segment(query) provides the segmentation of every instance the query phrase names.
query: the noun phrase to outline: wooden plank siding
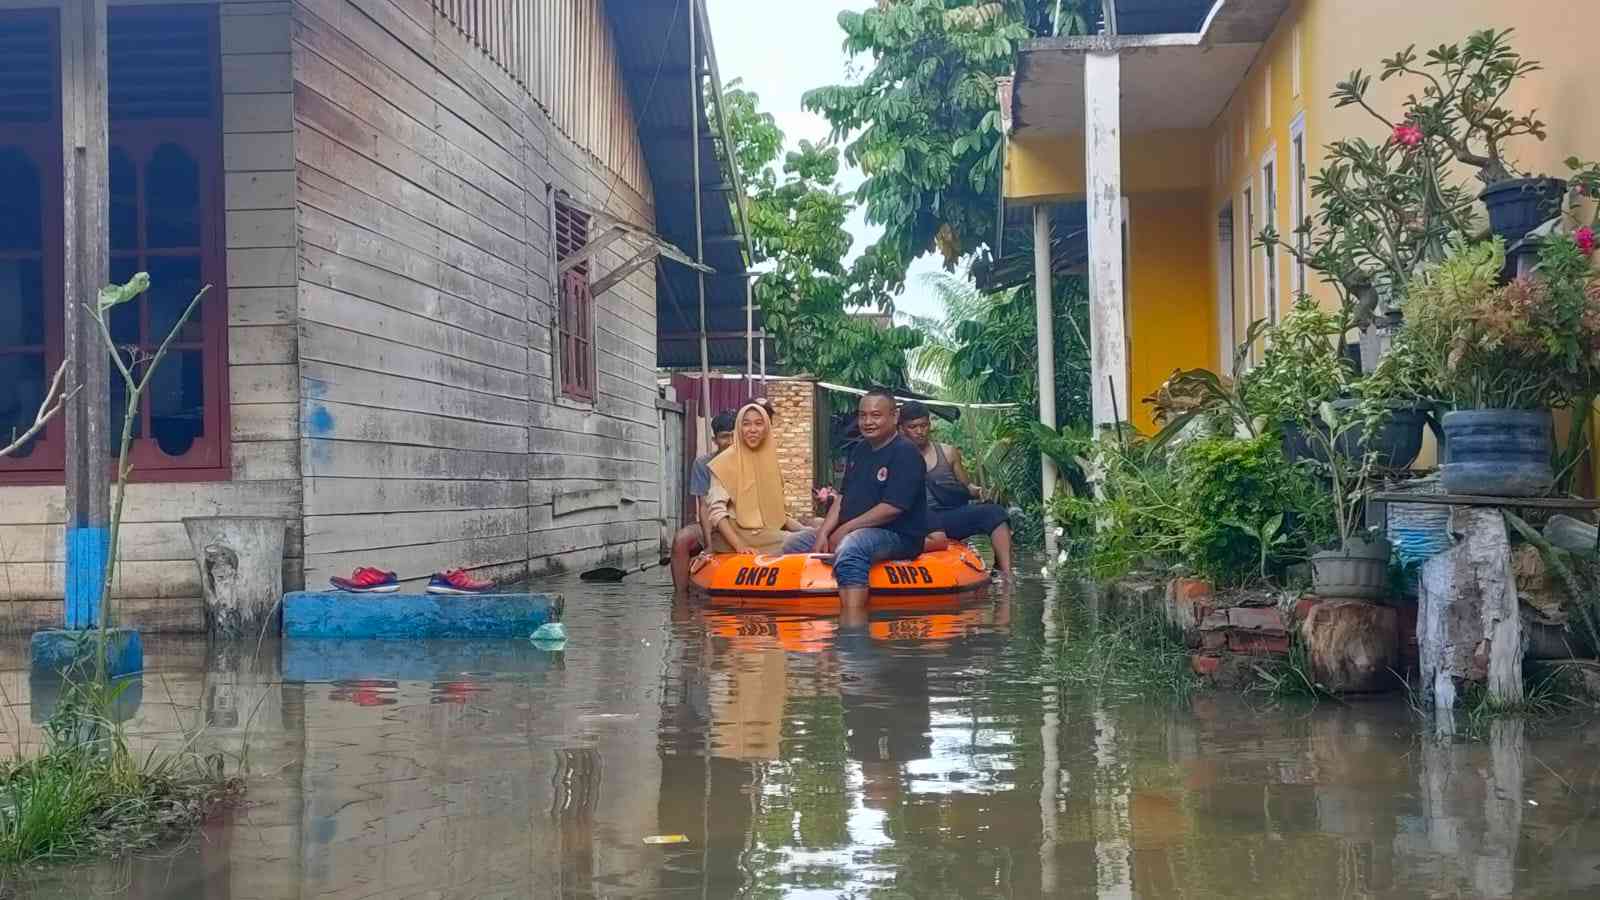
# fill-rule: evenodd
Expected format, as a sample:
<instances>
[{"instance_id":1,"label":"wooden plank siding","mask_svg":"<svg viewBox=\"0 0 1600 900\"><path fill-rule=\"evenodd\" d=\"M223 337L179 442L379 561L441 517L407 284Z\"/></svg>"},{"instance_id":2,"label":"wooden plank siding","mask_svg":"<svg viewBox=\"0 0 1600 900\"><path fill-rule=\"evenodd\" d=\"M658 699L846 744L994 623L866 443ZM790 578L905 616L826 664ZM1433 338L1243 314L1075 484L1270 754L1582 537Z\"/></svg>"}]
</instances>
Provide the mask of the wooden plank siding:
<instances>
[{"instance_id":1,"label":"wooden plank siding","mask_svg":"<svg viewBox=\"0 0 1600 900\"><path fill-rule=\"evenodd\" d=\"M121 620L148 631L203 629L199 577L181 519L214 514L280 516L289 521L284 583L293 589L303 584L303 537L300 495L297 356L295 328L296 239L289 6L277 0L242 0L220 4L228 287L229 422L232 474L231 481L133 485L126 502L116 608ZM0 629L26 631L62 624L65 502L62 486L0 486L0 601ZM47 0L27 0L26 6L60 6Z\"/></svg>"},{"instance_id":2,"label":"wooden plank siding","mask_svg":"<svg viewBox=\"0 0 1600 900\"><path fill-rule=\"evenodd\" d=\"M654 276L646 269L595 302L598 396L592 406L559 399L552 384L553 289L548 197L552 187L647 227L655 224L648 182L603 15L596 2L560 3L589 11L581 23L536 18L537 3L509 3L466 20L475 38L457 26L463 12L419 0L311 0L293 5L291 26L298 282L296 309L305 578L314 584L363 564L390 568L413 585L440 569L463 565L481 576L509 579L549 570L654 562L659 540ZM603 106L613 130L561 128L562 107L538 96L502 60L539 58L558 46L570 61L578 36L596 48L581 58L609 64L614 93L584 96L566 115ZM610 496L610 505L556 513L555 497ZM629 249L617 244L596 258L599 274L624 261ZM251 387L275 385L280 373L263 371Z\"/></svg>"}]
</instances>

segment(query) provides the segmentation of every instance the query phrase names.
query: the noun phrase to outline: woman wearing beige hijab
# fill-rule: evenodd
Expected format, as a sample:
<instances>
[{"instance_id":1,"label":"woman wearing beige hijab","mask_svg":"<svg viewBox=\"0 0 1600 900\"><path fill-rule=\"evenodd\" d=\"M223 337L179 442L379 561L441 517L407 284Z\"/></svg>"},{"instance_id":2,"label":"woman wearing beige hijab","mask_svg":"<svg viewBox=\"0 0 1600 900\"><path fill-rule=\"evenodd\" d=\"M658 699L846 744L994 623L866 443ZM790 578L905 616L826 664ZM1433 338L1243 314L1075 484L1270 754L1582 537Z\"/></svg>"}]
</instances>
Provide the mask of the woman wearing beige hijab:
<instances>
[{"instance_id":1,"label":"woman wearing beige hijab","mask_svg":"<svg viewBox=\"0 0 1600 900\"><path fill-rule=\"evenodd\" d=\"M780 553L788 532L805 531L804 527L786 514L783 483L768 412L758 403L748 403L740 409L737 422L737 436L733 445L710 462L712 482L705 499L712 532L710 549L714 552Z\"/></svg>"}]
</instances>

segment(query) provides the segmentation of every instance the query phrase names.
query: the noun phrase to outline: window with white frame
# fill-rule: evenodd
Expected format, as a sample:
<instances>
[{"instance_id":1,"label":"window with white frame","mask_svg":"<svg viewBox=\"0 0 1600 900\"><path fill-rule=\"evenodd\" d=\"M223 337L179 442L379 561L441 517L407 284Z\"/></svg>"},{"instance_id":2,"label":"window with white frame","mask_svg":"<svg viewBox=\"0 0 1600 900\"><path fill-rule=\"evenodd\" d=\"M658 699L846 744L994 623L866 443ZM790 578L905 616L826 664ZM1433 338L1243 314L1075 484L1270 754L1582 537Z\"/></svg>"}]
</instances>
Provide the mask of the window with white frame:
<instances>
[{"instance_id":1,"label":"window with white frame","mask_svg":"<svg viewBox=\"0 0 1600 900\"><path fill-rule=\"evenodd\" d=\"M1282 236L1279 226L1276 148L1271 146L1263 158L1260 170L1261 183L1259 193L1261 201L1261 222L1259 228L1272 228ZM1277 245L1265 245L1260 248L1263 261L1263 301L1265 316L1270 323L1277 324L1279 303L1277 252Z\"/></svg>"},{"instance_id":2,"label":"window with white frame","mask_svg":"<svg viewBox=\"0 0 1600 900\"><path fill-rule=\"evenodd\" d=\"M1264 71L1264 79L1262 91L1262 129L1270 130L1272 122L1272 104L1273 66L1267 65Z\"/></svg>"},{"instance_id":3,"label":"window with white frame","mask_svg":"<svg viewBox=\"0 0 1600 900\"><path fill-rule=\"evenodd\" d=\"M1293 287L1296 297L1308 290L1307 271L1303 258L1308 246L1306 233L1303 229L1309 217L1309 178L1305 126L1305 114L1302 110L1291 125L1291 217L1292 239L1299 254L1294 262Z\"/></svg>"},{"instance_id":4,"label":"window with white frame","mask_svg":"<svg viewBox=\"0 0 1600 900\"><path fill-rule=\"evenodd\" d=\"M1240 208L1243 212L1241 219L1243 231L1241 245L1244 250L1244 279L1245 291L1244 302L1246 335L1258 318L1255 285L1255 263L1256 255L1252 248L1255 234L1257 217L1254 204L1255 194L1248 180L1241 194ZM1256 348L1253 342L1248 353L1252 362L1256 360Z\"/></svg>"},{"instance_id":5,"label":"window with white frame","mask_svg":"<svg viewBox=\"0 0 1600 900\"><path fill-rule=\"evenodd\" d=\"M1302 59L1303 37L1301 25L1297 25L1293 28L1291 42L1291 71L1292 95L1297 98L1301 96L1302 90Z\"/></svg>"}]
</instances>

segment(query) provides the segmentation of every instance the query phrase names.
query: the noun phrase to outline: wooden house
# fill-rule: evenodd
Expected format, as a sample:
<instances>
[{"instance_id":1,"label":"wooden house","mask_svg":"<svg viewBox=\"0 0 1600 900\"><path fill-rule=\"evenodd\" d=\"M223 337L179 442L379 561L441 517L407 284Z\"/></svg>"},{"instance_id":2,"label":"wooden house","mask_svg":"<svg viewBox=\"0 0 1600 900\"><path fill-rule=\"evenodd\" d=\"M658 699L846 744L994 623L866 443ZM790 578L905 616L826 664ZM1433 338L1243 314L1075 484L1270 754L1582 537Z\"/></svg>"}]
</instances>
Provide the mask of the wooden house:
<instances>
[{"instance_id":1,"label":"wooden house","mask_svg":"<svg viewBox=\"0 0 1600 900\"><path fill-rule=\"evenodd\" d=\"M657 347L689 346L685 333L745 325L744 243L723 187L738 178L723 162L700 97L714 62L700 0L252 0L160 3L95 0L0 0L0 420L0 433L27 426L75 328L71 299L92 295L93 282L149 271L153 289L111 322L117 343L152 349L202 283L213 288L179 336L138 411L117 586L122 620L149 629L192 629L201 623L198 577L181 519L198 515L264 515L288 519L286 586L319 585L362 564L393 570L409 583L454 566L505 581L553 571L655 562L661 529ZM85 500L63 486L72 433L106 436L63 417L0 467L0 594L14 631L60 624L68 545ZM716 362L743 365L744 342L723 341ZM109 434L121 431L123 396L109 391ZM697 154L704 202L697 205L690 161ZM105 391L104 371L89 368L84 383ZM703 246L705 301L700 301L696 249Z\"/></svg>"}]
</instances>

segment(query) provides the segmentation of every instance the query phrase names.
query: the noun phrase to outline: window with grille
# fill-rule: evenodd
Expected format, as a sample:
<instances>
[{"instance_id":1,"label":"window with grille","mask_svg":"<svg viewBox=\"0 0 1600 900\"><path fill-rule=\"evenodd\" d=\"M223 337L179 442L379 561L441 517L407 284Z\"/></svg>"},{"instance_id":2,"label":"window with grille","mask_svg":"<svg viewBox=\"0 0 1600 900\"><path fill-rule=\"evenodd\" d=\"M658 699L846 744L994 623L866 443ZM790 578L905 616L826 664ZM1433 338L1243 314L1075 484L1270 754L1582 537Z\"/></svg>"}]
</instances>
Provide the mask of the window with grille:
<instances>
[{"instance_id":1,"label":"window with grille","mask_svg":"<svg viewBox=\"0 0 1600 900\"><path fill-rule=\"evenodd\" d=\"M131 461L136 473L160 479L185 469L195 478L226 474L226 343L225 260L222 230L220 55L215 6L111 7L107 22L110 279L121 283L140 270L151 273L151 291L115 310L109 325L125 361L136 363L153 355L201 285L212 284L211 291L177 336L135 412ZM0 182L9 188L0 194L0 437L26 428L63 355L63 249L59 23L54 11L0 12L0 53L31 64L0 69ZM59 418L18 454L0 461L0 476L12 480L58 480L63 460L64 426ZM122 379L111 373L109 451L117 452L126 405Z\"/></svg>"},{"instance_id":2,"label":"window with grille","mask_svg":"<svg viewBox=\"0 0 1600 900\"><path fill-rule=\"evenodd\" d=\"M559 277L558 344L559 390L563 396L583 401L594 401L596 378L594 345L593 300L590 287L590 264L587 259L567 268L563 265L579 252L589 240L589 216L558 195L555 201L555 239L558 268L564 268Z\"/></svg>"}]
</instances>

